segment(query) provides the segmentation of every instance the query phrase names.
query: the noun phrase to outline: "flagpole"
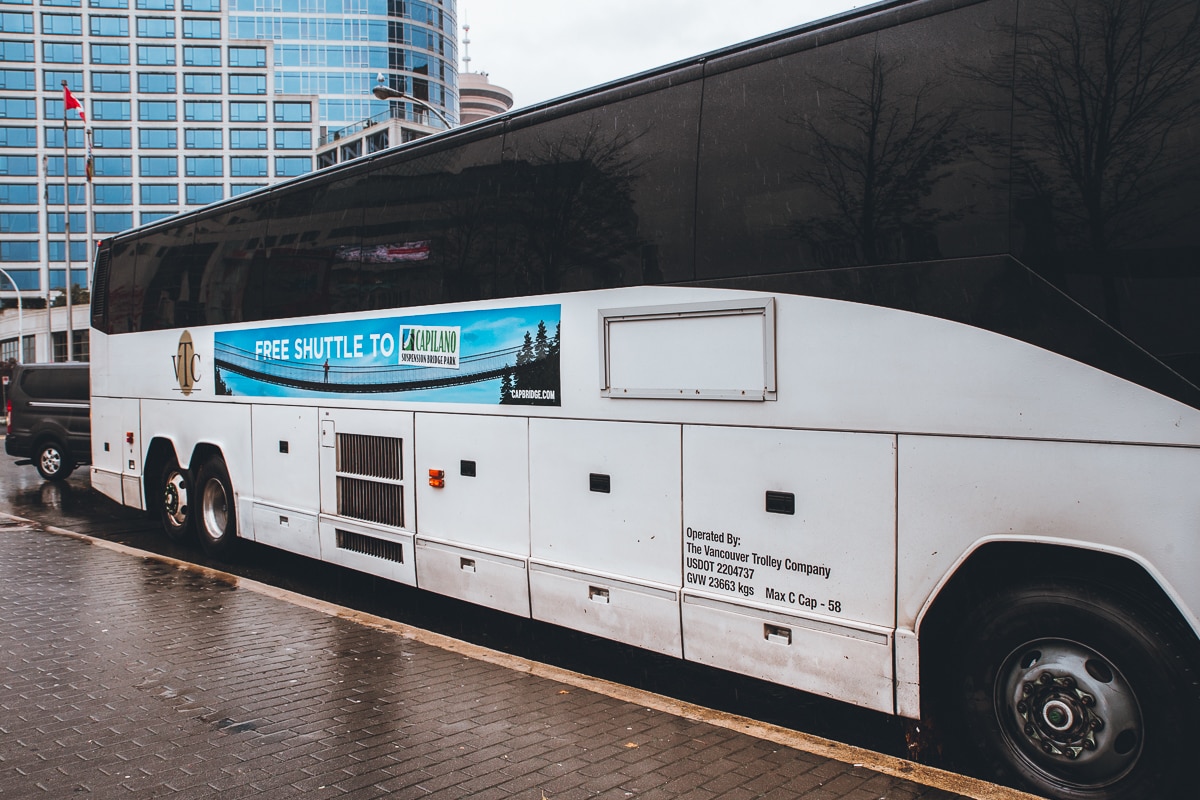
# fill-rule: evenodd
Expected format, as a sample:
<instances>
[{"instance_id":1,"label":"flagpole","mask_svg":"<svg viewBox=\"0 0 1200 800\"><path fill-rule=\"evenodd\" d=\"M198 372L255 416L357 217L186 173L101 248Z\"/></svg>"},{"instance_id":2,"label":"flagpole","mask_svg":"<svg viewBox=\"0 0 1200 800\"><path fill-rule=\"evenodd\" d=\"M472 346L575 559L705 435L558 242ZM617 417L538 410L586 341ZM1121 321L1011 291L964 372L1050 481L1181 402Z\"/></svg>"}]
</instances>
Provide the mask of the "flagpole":
<instances>
[{"instance_id":1,"label":"flagpole","mask_svg":"<svg viewBox=\"0 0 1200 800\"><path fill-rule=\"evenodd\" d=\"M91 272L94 259L93 203L94 199L94 189L93 178L94 174L92 144L93 131L91 126L85 123L86 149L85 166L86 184L85 189L87 204L86 222L87 240L87 261L85 273L85 284L89 295L91 290Z\"/></svg>"},{"instance_id":2,"label":"flagpole","mask_svg":"<svg viewBox=\"0 0 1200 800\"><path fill-rule=\"evenodd\" d=\"M65 228L65 254L66 280L65 288L66 308L66 361L73 361L73 347L71 283L71 230L70 219L69 174L68 123L66 98L68 94L67 80L63 79L62 84L64 95L63 130L64 138L64 196Z\"/></svg>"},{"instance_id":3,"label":"flagpole","mask_svg":"<svg viewBox=\"0 0 1200 800\"><path fill-rule=\"evenodd\" d=\"M50 261L48 247L50 238L47 238L47 267L45 289L45 306L47 313L47 326L44 352L46 356L46 363L53 362L53 331L51 311L51 288L52 262ZM48 161L49 155L44 152L42 161L44 186L44 198L46 210L46 230L51 231L50 223L51 209L49 195L50 171ZM35 361L38 359L35 346Z\"/></svg>"}]
</instances>

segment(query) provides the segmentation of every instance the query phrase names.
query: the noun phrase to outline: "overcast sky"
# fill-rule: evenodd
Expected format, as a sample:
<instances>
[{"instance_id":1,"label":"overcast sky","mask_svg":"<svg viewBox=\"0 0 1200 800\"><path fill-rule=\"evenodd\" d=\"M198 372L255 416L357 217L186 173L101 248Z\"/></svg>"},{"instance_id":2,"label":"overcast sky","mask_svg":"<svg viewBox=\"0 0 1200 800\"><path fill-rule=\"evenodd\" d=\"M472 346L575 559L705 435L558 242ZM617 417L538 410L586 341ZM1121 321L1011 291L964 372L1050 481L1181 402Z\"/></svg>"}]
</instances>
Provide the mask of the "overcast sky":
<instances>
[{"instance_id":1,"label":"overcast sky","mask_svg":"<svg viewBox=\"0 0 1200 800\"><path fill-rule=\"evenodd\" d=\"M470 71L488 73L491 81L513 92L518 107L546 100L855 7L868 5L871 0L602 0L458 0L459 38L463 40L462 23L470 24Z\"/></svg>"}]
</instances>

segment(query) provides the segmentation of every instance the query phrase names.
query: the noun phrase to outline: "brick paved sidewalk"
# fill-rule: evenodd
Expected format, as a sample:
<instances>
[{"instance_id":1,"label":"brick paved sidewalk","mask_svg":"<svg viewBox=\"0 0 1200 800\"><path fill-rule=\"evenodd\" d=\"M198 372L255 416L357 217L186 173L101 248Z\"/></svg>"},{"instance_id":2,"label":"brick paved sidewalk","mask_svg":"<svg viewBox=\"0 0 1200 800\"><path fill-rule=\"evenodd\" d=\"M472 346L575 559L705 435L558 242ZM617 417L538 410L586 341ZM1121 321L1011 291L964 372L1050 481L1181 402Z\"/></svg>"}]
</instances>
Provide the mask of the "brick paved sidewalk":
<instances>
[{"instance_id":1,"label":"brick paved sidewalk","mask_svg":"<svg viewBox=\"0 0 1200 800\"><path fill-rule=\"evenodd\" d=\"M340 797L581 799L586 798L809 798L813 800L944 800L960 796L737 732L455 652L241 587L236 583L0 519L0 797L46 797L296 798Z\"/></svg>"}]
</instances>

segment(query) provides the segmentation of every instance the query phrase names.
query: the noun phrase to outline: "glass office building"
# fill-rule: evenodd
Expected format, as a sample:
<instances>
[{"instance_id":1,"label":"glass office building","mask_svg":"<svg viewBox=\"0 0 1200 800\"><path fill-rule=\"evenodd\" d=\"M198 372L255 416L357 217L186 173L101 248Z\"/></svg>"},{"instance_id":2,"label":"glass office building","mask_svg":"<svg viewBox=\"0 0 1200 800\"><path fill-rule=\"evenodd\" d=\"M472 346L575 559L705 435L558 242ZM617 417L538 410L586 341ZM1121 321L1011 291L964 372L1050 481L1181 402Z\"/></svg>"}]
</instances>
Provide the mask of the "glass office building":
<instances>
[{"instance_id":1,"label":"glass office building","mask_svg":"<svg viewBox=\"0 0 1200 800\"><path fill-rule=\"evenodd\" d=\"M410 119L428 132L436 127L420 106L376 99L371 92L380 73L388 85L433 106L452 122L457 119L456 0L0 0L0 261L27 298L56 294L64 288L68 222L73 283L86 287L90 232L94 239L313 170L317 143L332 131L384 114ZM74 110L68 112L65 158L62 81L82 104L93 132L94 178L88 189L84 127ZM8 280L0 277L0 295L10 302L16 296Z\"/></svg>"}]
</instances>

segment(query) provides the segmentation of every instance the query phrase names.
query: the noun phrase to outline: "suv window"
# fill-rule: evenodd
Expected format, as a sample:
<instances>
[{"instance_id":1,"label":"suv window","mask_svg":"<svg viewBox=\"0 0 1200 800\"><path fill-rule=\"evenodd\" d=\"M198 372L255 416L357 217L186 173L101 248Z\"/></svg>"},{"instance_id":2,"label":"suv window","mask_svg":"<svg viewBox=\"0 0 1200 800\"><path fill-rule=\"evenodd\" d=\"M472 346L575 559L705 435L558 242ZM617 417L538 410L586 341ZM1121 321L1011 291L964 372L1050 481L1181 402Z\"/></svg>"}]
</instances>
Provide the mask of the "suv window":
<instances>
[{"instance_id":1,"label":"suv window","mask_svg":"<svg viewBox=\"0 0 1200 800\"><path fill-rule=\"evenodd\" d=\"M22 374L21 387L29 397L36 399L50 398L89 401L88 372L83 370L72 370L50 369L48 370L28 370Z\"/></svg>"}]
</instances>

